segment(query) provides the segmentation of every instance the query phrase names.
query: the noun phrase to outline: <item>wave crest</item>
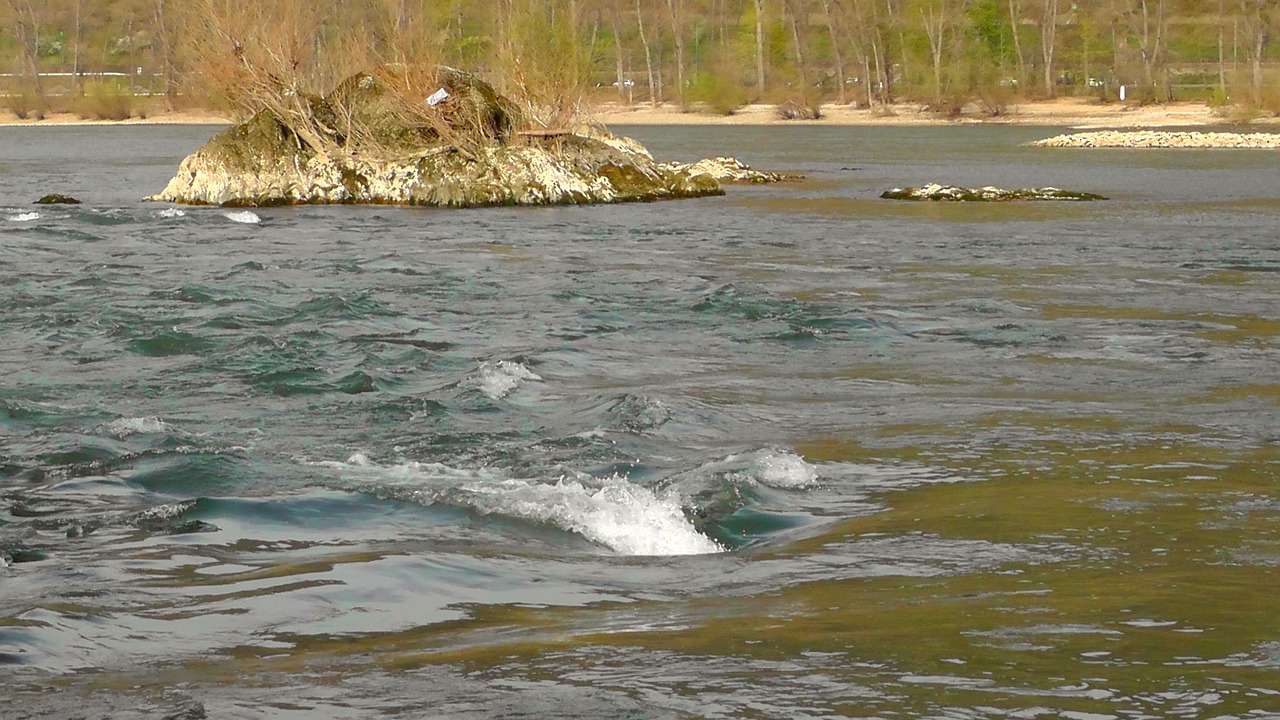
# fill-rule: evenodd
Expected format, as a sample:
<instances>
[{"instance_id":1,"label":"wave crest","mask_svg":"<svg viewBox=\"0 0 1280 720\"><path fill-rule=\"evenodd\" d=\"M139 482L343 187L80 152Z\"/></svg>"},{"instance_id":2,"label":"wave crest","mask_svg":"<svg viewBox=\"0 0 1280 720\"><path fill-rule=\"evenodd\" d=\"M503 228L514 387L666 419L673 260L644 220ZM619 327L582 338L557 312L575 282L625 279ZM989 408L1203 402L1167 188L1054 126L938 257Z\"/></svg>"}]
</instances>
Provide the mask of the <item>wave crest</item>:
<instances>
[{"instance_id":1,"label":"wave crest","mask_svg":"<svg viewBox=\"0 0 1280 720\"><path fill-rule=\"evenodd\" d=\"M453 468L442 464L410 462L388 467L378 466L362 454L355 454L344 463L321 463L364 476L344 489L372 494L380 497L429 505L444 504L464 507L485 515L498 515L549 524L580 535L619 554L656 556L722 553L726 548L698 531L686 516L678 494L660 493L617 476L598 478L581 474L545 482L534 479L504 477L503 472L492 469L470 470Z\"/></svg>"},{"instance_id":2,"label":"wave crest","mask_svg":"<svg viewBox=\"0 0 1280 720\"><path fill-rule=\"evenodd\" d=\"M526 381L542 381L541 377L519 362L502 360L494 362L488 361L481 363L476 373L464 381L464 386L473 388L490 399L497 400L504 398Z\"/></svg>"}]
</instances>

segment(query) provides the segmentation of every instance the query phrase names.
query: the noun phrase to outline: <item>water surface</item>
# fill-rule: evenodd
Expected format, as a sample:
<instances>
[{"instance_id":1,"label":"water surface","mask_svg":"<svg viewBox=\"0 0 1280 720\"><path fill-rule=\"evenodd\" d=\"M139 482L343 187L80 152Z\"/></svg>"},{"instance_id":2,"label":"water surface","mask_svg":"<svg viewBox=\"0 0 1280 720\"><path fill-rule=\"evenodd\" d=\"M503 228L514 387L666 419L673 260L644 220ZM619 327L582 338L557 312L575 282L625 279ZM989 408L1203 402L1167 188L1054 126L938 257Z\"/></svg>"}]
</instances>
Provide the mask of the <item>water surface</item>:
<instances>
[{"instance_id":1,"label":"water surface","mask_svg":"<svg viewBox=\"0 0 1280 720\"><path fill-rule=\"evenodd\" d=\"M1280 715L1280 632L1273 600L1280 588L1280 372L1280 219L1275 154L1267 151L1054 150L1021 147L1057 128L629 128L662 159L734 154L760 167L805 172L805 183L731 189L724 198L637 205L444 211L419 208L302 207L241 211L142 204L213 128L5 128L0 135L0 596L0 673L17 716L163 716L196 701L213 717L647 717L1254 718ZM1098 204L935 205L880 201L883 189L927 182L1015 187L1049 185L1110 196ZM34 207L29 202L50 191L79 196L84 206Z\"/></svg>"}]
</instances>

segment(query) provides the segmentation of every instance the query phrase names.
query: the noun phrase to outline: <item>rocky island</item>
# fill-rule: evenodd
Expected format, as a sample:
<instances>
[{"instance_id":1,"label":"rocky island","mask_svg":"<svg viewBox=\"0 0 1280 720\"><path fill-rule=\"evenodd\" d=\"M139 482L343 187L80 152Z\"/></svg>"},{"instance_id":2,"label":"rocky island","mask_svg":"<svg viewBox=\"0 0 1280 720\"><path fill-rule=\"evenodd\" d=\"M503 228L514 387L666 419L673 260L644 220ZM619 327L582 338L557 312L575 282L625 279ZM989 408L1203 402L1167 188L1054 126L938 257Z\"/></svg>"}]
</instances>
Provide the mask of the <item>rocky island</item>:
<instances>
[{"instance_id":1,"label":"rocky island","mask_svg":"<svg viewBox=\"0 0 1280 720\"><path fill-rule=\"evenodd\" d=\"M657 163L641 144L592 125L577 124L569 128L533 127L523 110L473 74L440 66L425 81L406 82L405 72L383 68L349 78L324 97L309 98L282 94L288 101L264 108L250 119L219 134L185 160L165 189L147 200L192 204L213 204L248 207L295 204L359 203L462 207L630 202L723 195L722 182L774 182L785 176L758 172L729 157L689 164ZM432 93L414 90L421 87L436 88Z\"/></svg>"}]
</instances>

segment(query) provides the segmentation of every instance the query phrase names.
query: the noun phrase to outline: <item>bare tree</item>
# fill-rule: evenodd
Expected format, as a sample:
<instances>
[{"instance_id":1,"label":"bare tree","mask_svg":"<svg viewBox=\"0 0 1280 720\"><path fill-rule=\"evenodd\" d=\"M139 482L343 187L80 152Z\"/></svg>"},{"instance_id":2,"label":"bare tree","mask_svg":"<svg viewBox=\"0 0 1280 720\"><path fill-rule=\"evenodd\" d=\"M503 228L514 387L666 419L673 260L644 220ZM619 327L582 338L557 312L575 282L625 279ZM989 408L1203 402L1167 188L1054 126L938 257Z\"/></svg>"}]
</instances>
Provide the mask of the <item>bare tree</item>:
<instances>
[{"instance_id":1,"label":"bare tree","mask_svg":"<svg viewBox=\"0 0 1280 720\"><path fill-rule=\"evenodd\" d=\"M783 7L784 16L790 26L792 41L797 68L799 81L802 93L807 93L809 85L802 41L798 25L797 12L795 5L795 0L784 0Z\"/></svg>"},{"instance_id":2,"label":"bare tree","mask_svg":"<svg viewBox=\"0 0 1280 720\"><path fill-rule=\"evenodd\" d=\"M836 21L832 11L833 0L822 0L822 7L824 20L832 50L835 67L837 87L837 97L839 104L843 105L847 103L844 58L841 49L841 42L836 29Z\"/></svg>"},{"instance_id":3,"label":"bare tree","mask_svg":"<svg viewBox=\"0 0 1280 720\"><path fill-rule=\"evenodd\" d=\"M676 51L677 90L676 94L678 105L682 110L686 109L685 92L686 85L685 74L685 32L684 23L685 17L684 0L666 0Z\"/></svg>"},{"instance_id":4,"label":"bare tree","mask_svg":"<svg viewBox=\"0 0 1280 720\"><path fill-rule=\"evenodd\" d=\"M766 88L763 17L764 13L764 0L754 0L755 10L755 39L756 61L756 83L758 95L763 96Z\"/></svg>"},{"instance_id":5,"label":"bare tree","mask_svg":"<svg viewBox=\"0 0 1280 720\"><path fill-rule=\"evenodd\" d=\"M43 105L44 92L40 75L40 56L41 52L40 37L48 3L44 0L7 0L11 15L13 32L18 45L22 68L22 73L26 78L35 94L37 102Z\"/></svg>"},{"instance_id":6,"label":"bare tree","mask_svg":"<svg viewBox=\"0 0 1280 720\"><path fill-rule=\"evenodd\" d=\"M1017 74L1016 77L1019 84L1025 83L1027 78L1026 67L1026 61L1021 42L1021 16L1019 0L1008 0L1009 18L1012 40L1014 47Z\"/></svg>"},{"instance_id":7,"label":"bare tree","mask_svg":"<svg viewBox=\"0 0 1280 720\"><path fill-rule=\"evenodd\" d=\"M941 0L932 0L919 10L923 21L923 26L928 42L933 71L933 100L936 105L941 104L943 83L942 78L942 58L946 28L945 23L945 9Z\"/></svg>"},{"instance_id":8,"label":"bare tree","mask_svg":"<svg viewBox=\"0 0 1280 720\"><path fill-rule=\"evenodd\" d=\"M626 70L623 38L621 34L617 13L611 15L611 27L613 32L615 57L616 83L620 99L625 98L631 105L631 88L632 84L627 77Z\"/></svg>"},{"instance_id":9,"label":"bare tree","mask_svg":"<svg viewBox=\"0 0 1280 720\"><path fill-rule=\"evenodd\" d=\"M660 92L654 66L650 44L645 31L644 20L644 14L641 4L641 0L635 0L635 7L639 36L643 47L648 80L651 106L656 108L660 102Z\"/></svg>"},{"instance_id":10,"label":"bare tree","mask_svg":"<svg viewBox=\"0 0 1280 720\"><path fill-rule=\"evenodd\" d=\"M1168 27L1166 11L1166 0L1138 0L1135 6L1130 7L1126 14L1131 34L1136 38L1143 71L1144 83L1144 94L1147 100L1158 100L1161 95L1157 78L1165 69L1166 32ZM1167 90L1164 94L1164 99L1168 98Z\"/></svg>"},{"instance_id":11,"label":"bare tree","mask_svg":"<svg viewBox=\"0 0 1280 720\"><path fill-rule=\"evenodd\" d=\"M1058 19L1058 0L1044 0L1043 9L1040 20L1041 52L1043 63L1042 67L1045 93L1050 97L1055 97L1055 83L1054 60Z\"/></svg>"},{"instance_id":12,"label":"bare tree","mask_svg":"<svg viewBox=\"0 0 1280 720\"><path fill-rule=\"evenodd\" d=\"M1256 105L1263 102L1264 77L1263 65L1271 35L1271 28L1267 12L1274 9L1276 4L1274 0L1239 0L1240 20L1245 32L1247 40L1246 53L1250 63L1251 72L1250 93L1252 102Z\"/></svg>"}]
</instances>

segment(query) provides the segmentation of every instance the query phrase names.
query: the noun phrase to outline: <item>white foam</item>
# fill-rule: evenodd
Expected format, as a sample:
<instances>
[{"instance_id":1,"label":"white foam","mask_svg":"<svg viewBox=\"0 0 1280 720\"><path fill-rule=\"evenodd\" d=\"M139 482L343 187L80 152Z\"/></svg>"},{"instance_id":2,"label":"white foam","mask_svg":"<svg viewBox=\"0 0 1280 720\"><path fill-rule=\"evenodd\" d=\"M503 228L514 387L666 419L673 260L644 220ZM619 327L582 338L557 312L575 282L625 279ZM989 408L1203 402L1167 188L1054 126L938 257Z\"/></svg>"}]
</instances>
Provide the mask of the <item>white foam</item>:
<instances>
[{"instance_id":1,"label":"white foam","mask_svg":"<svg viewBox=\"0 0 1280 720\"><path fill-rule=\"evenodd\" d=\"M107 430L116 436L125 437L132 435L166 432L170 426L156 417L136 417L134 418L121 418L111 422L107 426Z\"/></svg>"},{"instance_id":2,"label":"white foam","mask_svg":"<svg viewBox=\"0 0 1280 720\"><path fill-rule=\"evenodd\" d=\"M464 382L464 386L474 388L484 395L495 400L504 398L516 389L526 380L540 381L542 378L520 363L502 360L495 362L486 361L480 364L478 371Z\"/></svg>"},{"instance_id":3,"label":"white foam","mask_svg":"<svg viewBox=\"0 0 1280 720\"><path fill-rule=\"evenodd\" d=\"M184 217L186 212L177 208L165 208L157 212L158 217L166 219Z\"/></svg>"},{"instance_id":4,"label":"white foam","mask_svg":"<svg viewBox=\"0 0 1280 720\"><path fill-rule=\"evenodd\" d=\"M134 514L129 518L135 524L139 522L176 519L196 506L197 500L185 500L179 502L152 507Z\"/></svg>"},{"instance_id":5,"label":"white foam","mask_svg":"<svg viewBox=\"0 0 1280 720\"><path fill-rule=\"evenodd\" d=\"M33 212L25 212L14 215L7 216L6 219L11 222L28 222L40 219L41 216L39 212Z\"/></svg>"},{"instance_id":6,"label":"white foam","mask_svg":"<svg viewBox=\"0 0 1280 720\"><path fill-rule=\"evenodd\" d=\"M753 473L756 480L762 484L778 488L804 488L811 487L817 483L818 473L816 468L799 456L787 451L766 450L758 453L753 464Z\"/></svg>"},{"instance_id":7,"label":"white foam","mask_svg":"<svg viewBox=\"0 0 1280 720\"><path fill-rule=\"evenodd\" d=\"M477 510L555 524L625 555L687 555L723 552L724 548L695 529L685 516L678 499L671 495L660 496L648 489L615 476L585 484L578 480L562 478L553 485L518 479L507 480L500 483L473 483L461 488L471 495L472 504Z\"/></svg>"},{"instance_id":8,"label":"white foam","mask_svg":"<svg viewBox=\"0 0 1280 720\"><path fill-rule=\"evenodd\" d=\"M1120 624L1141 628L1158 628L1175 626L1179 623L1176 621L1163 621L1144 618L1121 622Z\"/></svg>"},{"instance_id":9,"label":"white foam","mask_svg":"<svg viewBox=\"0 0 1280 720\"><path fill-rule=\"evenodd\" d=\"M719 553L726 549L698 531L684 515L678 495L659 493L616 476L602 479L584 475L562 477L554 482L505 477L504 472L490 468L472 470L453 468L442 464L410 462L388 467L380 467L358 452L343 463L318 463L357 472L362 480L345 489L429 505L441 503L468 507L483 514L499 515L555 525L624 555L685 555Z\"/></svg>"},{"instance_id":10,"label":"white foam","mask_svg":"<svg viewBox=\"0 0 1280 720\"><path fill-rule=\"evenodd\" d=\"M357 452L350 455L346 461L346 464L359 467L371 467L373 464L365 454ZM331 463L321 463L331 465Z\"/></svg>"},{"instance_id":11,"label":"white foam","mask_svg":"<svg viewBox=\"0 0 1280 720\"><path fill-rule=\"evenodd\" d=\"M246 224L257 224L261 223L261 217L251 211L243 210L231 211L222 213L224 217L234 222Z\"/></svg>"}]
</instances>

